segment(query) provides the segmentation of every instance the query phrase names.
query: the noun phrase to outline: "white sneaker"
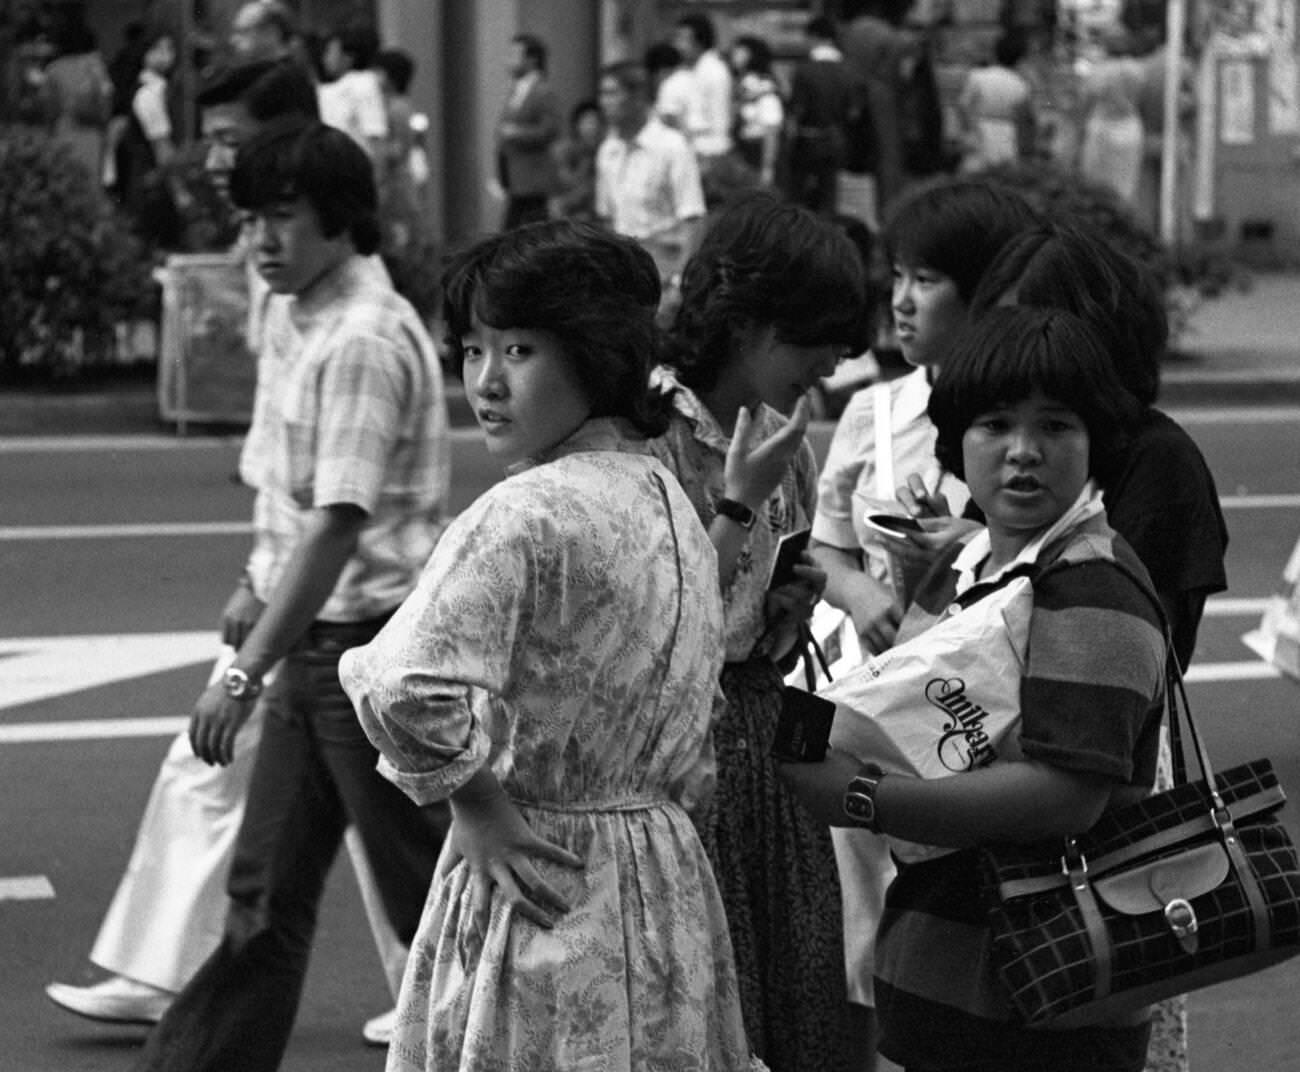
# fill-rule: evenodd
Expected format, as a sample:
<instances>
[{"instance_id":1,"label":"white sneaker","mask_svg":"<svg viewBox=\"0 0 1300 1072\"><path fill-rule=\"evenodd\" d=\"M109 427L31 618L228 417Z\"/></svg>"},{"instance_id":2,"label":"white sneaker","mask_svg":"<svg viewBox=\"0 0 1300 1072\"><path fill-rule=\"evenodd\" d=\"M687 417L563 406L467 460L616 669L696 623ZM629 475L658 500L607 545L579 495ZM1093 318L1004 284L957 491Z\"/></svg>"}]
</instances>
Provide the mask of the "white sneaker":
<instances>
[{"instance_id":1,"label":"white sneaker","mask_svg":"<svg viewBox=\"0 0 1300 1072\"><path fill-rule=\"evenodd\" d=\"M395 1024L397 1010L394 1008L367 1021L363 1026L362 1034L365 1041L368 1045L379 1047L388 1047Z\"/></svg>"},{"instance_id":2,"label":"white sneaker","mask_svg":"<svg viewBox=\"0 0 1300 1072\"><path fill-rule=\"evenodd\" d=\"M124 1024L153 1024L159 1021L175 997L175 993L118 975L113 975L96 984L81 986L59 983L48 984L45 992L54 1003L69 1011L92 1020Z\"/></svg>"}]
</instances>

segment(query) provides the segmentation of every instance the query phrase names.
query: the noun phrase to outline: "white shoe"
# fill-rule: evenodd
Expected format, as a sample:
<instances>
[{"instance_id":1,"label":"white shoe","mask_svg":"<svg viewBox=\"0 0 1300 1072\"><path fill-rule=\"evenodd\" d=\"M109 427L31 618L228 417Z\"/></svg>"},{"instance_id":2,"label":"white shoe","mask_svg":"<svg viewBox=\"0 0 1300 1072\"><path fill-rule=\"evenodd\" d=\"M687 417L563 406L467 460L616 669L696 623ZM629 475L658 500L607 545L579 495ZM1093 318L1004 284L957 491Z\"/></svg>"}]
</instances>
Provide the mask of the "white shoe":
<instances>
[{"instance_id":1,"label":"white shoe","mask_svg":"<svg viewBox=\"0 0 1300 1072\"><path fill-rule=\"evenodd\" d=\"M379 1047L388 1047L395 1024L397 1010L394 1008L367 1021L363 1026L362 1034L365 1041L368 1045Z\"/></svg>"},{"instance_id":2,"label":"white shoe","mask_svg":"<svg viewBox=\"0 0 1300 1072\"><path fill-rule=\"evenodd\" d=\"M45 992L54 1003L73 1013L97 1021L126 1024L153 1024L159 1021L175 997L174 993L118 975L113 975L96 984L81 986L59 983L48 984Z\"/></svg>"}]
</instances>

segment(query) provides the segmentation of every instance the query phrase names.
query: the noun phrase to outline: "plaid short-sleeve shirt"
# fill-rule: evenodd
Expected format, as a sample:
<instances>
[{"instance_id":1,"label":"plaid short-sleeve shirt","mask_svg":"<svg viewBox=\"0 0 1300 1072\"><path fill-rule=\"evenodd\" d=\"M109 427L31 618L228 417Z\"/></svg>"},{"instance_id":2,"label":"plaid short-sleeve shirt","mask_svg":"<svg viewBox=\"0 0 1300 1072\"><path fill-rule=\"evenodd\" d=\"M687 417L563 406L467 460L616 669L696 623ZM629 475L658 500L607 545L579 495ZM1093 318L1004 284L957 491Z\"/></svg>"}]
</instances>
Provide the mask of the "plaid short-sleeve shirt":
<instances>
[{"instance_id":1,"label":"plaid short-sleeve shirt","mask_svg":"<svg viewBox=\"0 0 1300 1072\"><path fill-rule=\"evenodd\" d=\"M444 507L450 483L450 451L445 397L436 349L413 307L396 293L379 259L353 256L299 296L273 298L265 316L254 418L240 458L240 477L257 491L254 513L254 545L247 566L254 592L265 601L277 586L314 510L342 503L359 507L368 515L356 548L317 617L331 621L361 621L391 610L410 592L444 525Z\"/></svg>"}]
</instances>

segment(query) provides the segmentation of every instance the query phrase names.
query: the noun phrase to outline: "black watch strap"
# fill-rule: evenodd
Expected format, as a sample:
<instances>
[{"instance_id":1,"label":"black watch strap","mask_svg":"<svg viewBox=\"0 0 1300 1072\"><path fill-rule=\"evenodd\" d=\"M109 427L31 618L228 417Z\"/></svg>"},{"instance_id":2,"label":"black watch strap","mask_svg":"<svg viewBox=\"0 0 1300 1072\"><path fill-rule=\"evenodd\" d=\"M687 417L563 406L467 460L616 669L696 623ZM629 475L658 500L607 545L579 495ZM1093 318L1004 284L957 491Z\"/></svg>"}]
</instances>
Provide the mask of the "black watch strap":
<instances>
[{"instance_id":1,"label":"black watch strap","mask_svg":"<svg viewBox=\"0 0 1300 1072\"><path fill-rule=\"evenodd\" d=\"M862 826L876 833L880 833L876 803L876 794L878 786L885 773L876 763L866 763L850 782L844 794L843 808L846 815L857 825Z\"/></svg>"},{"instance_id":2,"label":"black watch strap","mask_svg":"<svg viewBox=\"0 0 1300 1072\"><path fill-rule=\"evenodd\" d=\"M715 508L717 514L735 522L747 530L752 528L756 520L756 513L742 502L724 497L716 501Z\"/></svg>"}]
</instances>

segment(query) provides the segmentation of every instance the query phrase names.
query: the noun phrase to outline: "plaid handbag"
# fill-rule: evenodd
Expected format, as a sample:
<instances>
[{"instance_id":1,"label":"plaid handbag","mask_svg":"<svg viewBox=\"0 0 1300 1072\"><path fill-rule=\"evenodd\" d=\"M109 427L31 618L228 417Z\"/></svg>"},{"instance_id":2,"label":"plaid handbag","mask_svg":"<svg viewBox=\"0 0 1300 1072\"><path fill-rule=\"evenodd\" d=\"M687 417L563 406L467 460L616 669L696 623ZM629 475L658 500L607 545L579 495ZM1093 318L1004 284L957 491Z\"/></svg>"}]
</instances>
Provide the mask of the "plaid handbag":
<instances>
[{"instance_id":1,"label":"plaid handbag","mask_svg":"<svg viewBox=\"0 0 1300 1072\"><path fill-rule=\"evenodd\" d=\"M995 963L1015 1010L1028 1025L1077 1026L1253 972L1300 954L1300 867L1295 846L1276 814L1286 800L1269 760L1263 758L1216 775L1192 718L1176 661L1170 656L1166 699L1175 767L1173 788L1104 815L1088 833L1059 842L992 846L982 851L982 881L992 927ZM1202 779L1188 782L1179 715L1179 700Z\"/></svg>"}]
</instances>

